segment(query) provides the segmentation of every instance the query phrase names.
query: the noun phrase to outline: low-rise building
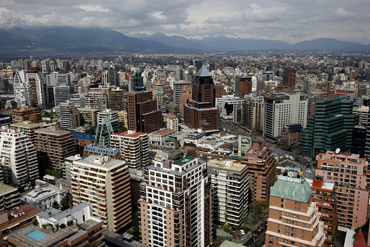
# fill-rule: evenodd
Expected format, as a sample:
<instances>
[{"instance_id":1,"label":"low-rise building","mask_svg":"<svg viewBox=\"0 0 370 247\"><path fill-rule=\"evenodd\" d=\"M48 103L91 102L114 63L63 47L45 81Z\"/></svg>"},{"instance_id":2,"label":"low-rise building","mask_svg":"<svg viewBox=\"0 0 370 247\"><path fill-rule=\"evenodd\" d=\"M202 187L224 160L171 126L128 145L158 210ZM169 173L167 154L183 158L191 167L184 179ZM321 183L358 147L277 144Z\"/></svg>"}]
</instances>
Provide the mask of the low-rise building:
<instances>
[{"instance_id":1,"label":"low-rise building","mask_svg":"<svg viewBox=\"0 0 370 247\"><path fill-rule=\"evenodd\" d=\"M207 172L211 175L212 189L212 212L214 221L218 223L225 223L229 225L240 226L246 218L248 214L249 178L247 165L231 160L208 160L207 165Z\"/></svg>"},{"instance_id":2,"label":"low-rise building","mask_svg":"<svg viewBox=\"0 0 370 247\"><path fill-rule=\"evenodd\" d=\"M30 204L43 210L45 210L52 207L54 202L56 202L59 204L66 195L67 191L58 187L54 186L50 184L46 184L46 185L38 187L38 188L32 190L25 193L21 196L21 200L26 203Z\"/></svg>"},{"instance_id":3,"label":"low-rise building","mask_svg":"<svg viewBox=\"0 0 370 247\"><path fill-rule=\"evenodd\" d=\"M37 123L41 122L42 117L41 115L41 111L37 108L32 108L28 106L23 106L25 107L21 107L18 109L14 109L12 113L12 123L22 122L25 121L29 121L33 123Z\"/></svg>"},{"instance_id":4,"label":"low-rise building","mask_svg":"<svg viewBox=\"0 0 370 247\"><path fill-rule=\"evenodd\" d=\"M52 208L36 216L37 223L36 225L32 224L11 233L7 238L9 245L14 246L27 246L38 247L53 246L64 247L75 246L98 247L102 247L105 245L102 233L104 231L103 227L103 221L93 216L93 209L91 203L85 202L64 211Z\"/></svg>"},{"instance_id":5,"label":"low-rise building","mask_svg":"<svg viewBox=\"0 0 370 247\"><path fill-rule=\"evenodd\" d=\"M282 145L286 147L294 146L295 145L299 145L301 138L301 134L302 126L299 124L292 124L290 125L286 125L281 132L280 143Z\"/></svg>"},{"instance_id":6,"label":"low-rise building","mask_svg":"<svg viewBox=\"0 0 370 247\"><path fill-rule=\"evenodd\" d=\"M17 188L11 186L6 184L1 183L0 186L0 211L5 210L5 211L10 210L17 207L21 205L20 195Z\"/></svg>"},{"instance_id":7,"label":"low-rise building","mask_svg":"<svg viewBox=\"0 0 370 247\"><path fill-rule=\"evenodd\" d=\"M152 133L149 134L149 144L152 146L158 147L162 147L165 143L165 141L168 137L174 133L174 130L170 129L164 129L166 130L162 130Z\"/></svg>"}]
</instances>

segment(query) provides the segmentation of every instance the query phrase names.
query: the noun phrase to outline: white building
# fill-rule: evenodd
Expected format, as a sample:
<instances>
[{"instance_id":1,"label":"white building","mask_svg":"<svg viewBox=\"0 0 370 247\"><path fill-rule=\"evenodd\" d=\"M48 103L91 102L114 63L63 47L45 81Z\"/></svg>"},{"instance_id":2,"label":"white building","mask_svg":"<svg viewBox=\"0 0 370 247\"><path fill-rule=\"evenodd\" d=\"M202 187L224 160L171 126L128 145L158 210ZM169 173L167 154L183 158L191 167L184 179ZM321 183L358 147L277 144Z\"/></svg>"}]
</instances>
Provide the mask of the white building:
<instances>
[{"instance_id":1,"label":"white building","mask_svg":"<svg viewBox=\"0 0 370 247\"><path fill-rule=\"evenodd\" d=\"M67 179L71 180L71 175L73 167L73 162L81 159L80 153L75 155L67 157L64 159L64 163L62 163L61 168L62 166L63 177Z\"/></svg>"},{"instance_id":2,"label":"white building","mask_svg":"<svg viewBox=\"0 0 370 247\"><path fill-rule=\"evenodd\" d=\"M40 187L32 190L26 193L21 196L21 200L24 202L32 205L43 210L45 210L52 207L52 204L55 202L60 203L67 193L67 190L64 190L50 184L46 184L46 185Z\"/></svg>"},{"instance_id":3,"label":"white building","mask_svg":"<svg viewBox=\"0 0 370 247\"><path fill-rule=\"evenodd\" d=\"M162 114L163 120L167 129L170 129L174 131L174 132L178 132L178 128L179 124L178 118L174 115L169 113L170 114Z\"/></svg>"},{"instance_id":4,"label":"white building","mask_svg":"<svg viewBox=\"0 0 370 247\"><path fill-rule=\"evenodd\" d=\"M7 127L3 126L0 135L0 165L3 171L4 182L10 184L23 184L28 177L32 179L37 179L39 176L38 162L37 157L37 153L33 143L31 142L26 134L16 129L7 129Z\"/></svg>"},{"instance_id":5,"label":"white building","mask_svg":"<svg viewBox=\"0 0 370 247\"><path fill-rule=\"evenodd\" d=\"M211 180L207 173L207 166L205 161L201 161L194 157L185 155L174 160L170 160L154 161L153 165L144 168L144 172L145 182L140 185L140 220L142 243L151 246L196 246L203 247L207 246L211 243L212 227Z\"/></svg>"},{"instance_id":6,"label":"white building","mask_svg":"<svg viewBox=\"0 0 370 247\"><path fill-rule=\"evenodd\" d=\"M15 100L17 104L17 107L29 105L28 106L32 106L32 88L28 85L26 83L26 79L25 72L26 71L22 70L20 71L16 71L15 75L14 76L14 85L13 83Z\"/></svg>"},{"instance_id":7,"label":"white building","mask_svg":"<svg viewBox=\"0 0 370 247\"><path fill-rule=\"evenodd\" d=\"M264 126L263 133L264 137L273 139L277 139L281 134L282 129L287 125L294 124L301 124L302 127L305 128L307 124L307 107L308 101L303 95L297 94L287 94L285 95L276 96L270 97L265 97Z\"/></svg>"},{"instance_id":8,"label":"white building","mask_svg":"<svg viewBox=\"0 0 370 247\"><path fill-rule=\"evenodd\" d=\"M244 104L242 103L246 100L245 99L231 95L223 95L222 98L216 98L215 101L216 108L218 108L220 113L220 117L224 119L233 119L233 105L238 104Z\"/></svg>"},{"instance_id":9,"label":"white building","mask_svg":"<svg viewBox=\"0 0 370 247\"><path fill-rule=\"evenodd\" d=\"M53 88L54 94L54 100L55 106L58 106L59 104L67 101L70 100L70 87L68 86L56 86Z\"/></svg>"},{"instance_id":10,"label":"white building","mask_svg":"<svg viewBox=\"0 0 370 247\"><path fill-rule=\"evenodd\" d=\"M53 73L46 75L47 86L60 86L65 85L63 86L69 85L70 79L70 75L68 74L61 74L58 72L53 72Z\"/></svg>"}]
</instances>

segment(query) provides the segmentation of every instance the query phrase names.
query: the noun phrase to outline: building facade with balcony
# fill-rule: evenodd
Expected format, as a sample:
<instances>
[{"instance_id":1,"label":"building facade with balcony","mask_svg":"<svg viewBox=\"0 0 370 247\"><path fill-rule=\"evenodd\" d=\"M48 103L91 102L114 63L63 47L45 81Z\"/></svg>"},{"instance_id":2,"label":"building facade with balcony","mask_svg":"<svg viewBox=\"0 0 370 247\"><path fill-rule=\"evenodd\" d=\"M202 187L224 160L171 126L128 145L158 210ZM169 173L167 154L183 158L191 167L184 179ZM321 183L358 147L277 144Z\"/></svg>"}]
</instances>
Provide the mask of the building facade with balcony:
<instances>
[{"instance_id":1,"label":"building facade with balcony","mask_svg":"<svg viewBox=\"0 0 370 247\"><path fill-rule=\"evenodd\" d=\"M269 217L267 221L267 228L265 242L266 247L300 246L301 247L320 247L324 246L325 239L324 228L324 223L320 219L319 210L316 203L312 199L312 191L308 182L303 178L300 168L293 168L289 167L284 169L284 173L280 175L270 192L270 196Z\"/></svg>"},{"instance_id":2,"label":"building facade with balcony","mask_svg":"<svg viewBox=\"0 0 370 247\"><path fill-rule=\"evenodd\" d=\"M24 106L17 109L14 109L12 113L12 123L22 122L25 121L29 121L33 123L37 123L41 122L42 117L41 115L41 111L37 108L32 108L28 106Z\"/></svg>"},{"instance_id":3,"label":"building facade with balcony","mask_svg":"<svg viewBox=\"0 0 370 247\"><path fill-rule=\"evenodd\" d=\"M73 204L77 205L88 200L92 205L92 214L96 217L100 218L103 222L103 226L109 230L115 232L131 223L132 214L131 209L131 202L130 185L129 170L126 162L121 160L111 159L107 156L102 156L90 155L90 156L77 160L73 162L73 168L71 173L72 181L72 188Z\"/></svg>"},{"instance_id":4,"label":"building facade with balcony","mask_svg":"<svg viewBox=\"0 0 370 247\"><path fill-rule=\"evenodd\" d=\"M305 179L310 184L312 191L312 201L317 203L317 205L320 215L320 219L324 224L325 246L330 247L333 243L336 235L337 219L337 202L335 192L335 183L331 182L324 181L323 177L317 176L313 179Z\"/></svg>"},{"instance_id":5,"label":"building facade with balcony","mask_svg":"<svg viewBox=\"0 0 370 247\"><path fill-rule=\"evenodd\" d=\"M212 189L212 206L213 220L218 223L224 223L235 226L240 226L244 221L248 215L249 189L249 185L248 166L239 162L228 160L209 160L207 163L207 172L211 175Z\"/></svg>"},{"instance_id":6,"label":"building facade with balcony","mask_svg":"<svg viewBox=\"0 0 370 247\"><path fill-rule=\"evenodd\" d=\"M17 188L11 186L6 184L1 183L0 186L0 211L3 211L1 210L7 211L15 208L20 206L21 204L20 195Z\"/></svg>"},{"instance_id":7,"label":"building facade with balcony","mask_svg":"<svg viewBox=\"0 0 370 247\"><path fill-rule=\"evenodd\" d=\"M252 201L258 200L262 200L267 201L269 197L270 187L276 175L276 161L270 146L262 144L264 142L256 142L258 143L253 143L251 149L245 152L245 155L241 163L248 165L250 195Z\"/></svg>"},{"instance_id":8,"label":"building facade with balcony","mask_svg":"<svg viewBox=\"0 0 370 247\"><path fill-rule=\"evenodd\" d=\"M153 165L144 168L144 176L145 182L141 183L140 213L139 223L142 243L154 247L207 246L212 243L212 209L211 180L207 172L207 163L192 156L180 155L174 160L160 160L154 161Z\"/></svg>"},{"instance_id":9,"label":"building facade with balcony","mask_svg":"<svg viewBox=\"0 0 370 247\"><path fill-rule=\"evenodd\" d=\"M316 166L315 175L323 177L324 181L334 182L336 185L335 190L337 201L338 225L341 226L357 228L363 226L367 221L367 208L369 197L367 178L368 163L364 158L360 158L358 154L354 154L336 153L328 150L326 153L320 153L316 158Z\"/></svg>"},{"instance_id":10,"label":"building facade with balcony","mask_svg":"<svg viewBox=\"0 0 370 247\"><path fill-rule=\"evenodd\" d=\"M110 146L113 148L119 149L122 156L122 159L127 161L129 168L135 169L139 169L146 166L150 164L149 155L149 139L147 133L136 132L132 130L128 130L128 131L117 134L111 135L111 142Z\"/></svg>"}]
</instances>

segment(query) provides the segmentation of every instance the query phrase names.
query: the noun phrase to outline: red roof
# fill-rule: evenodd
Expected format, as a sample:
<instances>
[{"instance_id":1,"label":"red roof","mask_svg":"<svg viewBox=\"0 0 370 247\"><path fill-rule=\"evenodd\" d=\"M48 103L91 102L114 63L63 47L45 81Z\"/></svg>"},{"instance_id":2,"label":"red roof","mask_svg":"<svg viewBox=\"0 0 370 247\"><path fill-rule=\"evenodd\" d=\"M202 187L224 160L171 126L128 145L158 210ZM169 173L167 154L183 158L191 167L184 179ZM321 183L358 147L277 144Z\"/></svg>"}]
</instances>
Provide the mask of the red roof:
<instances>
[{"instance_id":1,"label":"red roof","mask_svg":"<svg viewBox=\"0 0 370 247\"><path fill-rule=\"evenodd\" d=\"M154 134L155 135L164 135L174 132L174 131L170 129L166 129L166 130L161 131Z\"/></svg>"},{"instance_id":2,"label":"red roof","mask_svg":"<svg viewBox=\"0 0 370 247\"><path fill-rule=\"evenodd\" d=\"M21 205L18 209L15 208L11 210L7 211L0 211L0 215L7 213L8 215L8 222L3 222L5 223L0 224L0 229L6 228L9 225L11 225L18 222L21 222L27 219L43 212L42 210L33 206L29 204L23 204L25 205ZM17 214L21 211L25 212L24 213L17 217L12 216L11 214L13 211L16 215Z\"/></svg>"},{"instance_id":3,"label":"red roof","mask_svg":"<svg viewBox=\"0 0 370 247\"><path fill-rule=\"evenodd\" d=\"M343 96L345 94L333 94L331 95L326 96L328 97L332 97Z\"/></svg>"},{"instance_id":4,"label":"red roof","mask_svg":"<svg viewBox=\"0 0 370 247\"><path fill-rule=\"evenodd\" d=\"M126 130L125 132L113 134L114 135L118 136L122 136L131 138L135 138L139 137L143 135L146 135L146 133L140 132L136 132L133 134L129 134L128 130L127 132Z\"/></svg>"},{"instance_id":5,"label":"red roof","mask_svg":"<svg viewBox=\"0 0 370 247\"><path fill-rule=\"evenodd\" d=\"M365 247L369 246L367 244L368 232L364 232L362 229L358 234L353 246L354 247Z\"/></svg>"},{"instance_id":6,"label":"red roof","mask_svg":"<svg viewBox=\"0 0 370 247\"><path fill-rule=\"evenodd\" d=\"M12 109L0 109L0 112L3 112L12 111Z\"/></svg>"}]
</instances>

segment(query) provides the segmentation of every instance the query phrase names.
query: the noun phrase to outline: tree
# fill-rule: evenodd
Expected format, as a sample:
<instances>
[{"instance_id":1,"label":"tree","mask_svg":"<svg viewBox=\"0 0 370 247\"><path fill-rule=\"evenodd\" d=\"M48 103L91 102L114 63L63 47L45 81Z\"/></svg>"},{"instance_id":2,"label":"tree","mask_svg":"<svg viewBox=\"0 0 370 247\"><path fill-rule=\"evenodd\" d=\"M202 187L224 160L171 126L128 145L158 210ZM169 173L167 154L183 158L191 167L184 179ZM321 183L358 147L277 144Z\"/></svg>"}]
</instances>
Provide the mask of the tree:
<instances>
[{"instance_id":1,"label":"tree","mask_svg":"<svg viewBox=\"0 0 370 247\"><path fill-rule=\"evenodd\" d=\"M55 201L52 203L52 207L56 209L60 209L58 208L60 207L57 201Z\"/></svg>"},{"instance_id":2,"label":"tree","mask_svg":"<svg viewBox=\"0 0 370 247\"><path fill-rule=\"evenodd\" d=\"M188 153L188 155L196 157L197 154L195 150L189 150Z\"/></svg>"},{"instance_id":3,"label":"tree","mask_svg":"<svg viewBox=\"0 0 370 247\"><path fill-rule=\"evenodd\" d=\"M126 130L128 129L124 126L121 127L122 132L128 131Z\"/></svg>"},{"instance_id":4,"label":"tree","mask_svg":"<svg viewBox=\"0 0 370 247\"><path fill-rule=\"evenodd\" d=\"M73 202L73 198L71 194L69 193L67 193L63 199L62 199L60 203L62 208L61 209L61 210L65 210L69 208L71 205L72 207Z\"/></svg>"}]
</instances>

